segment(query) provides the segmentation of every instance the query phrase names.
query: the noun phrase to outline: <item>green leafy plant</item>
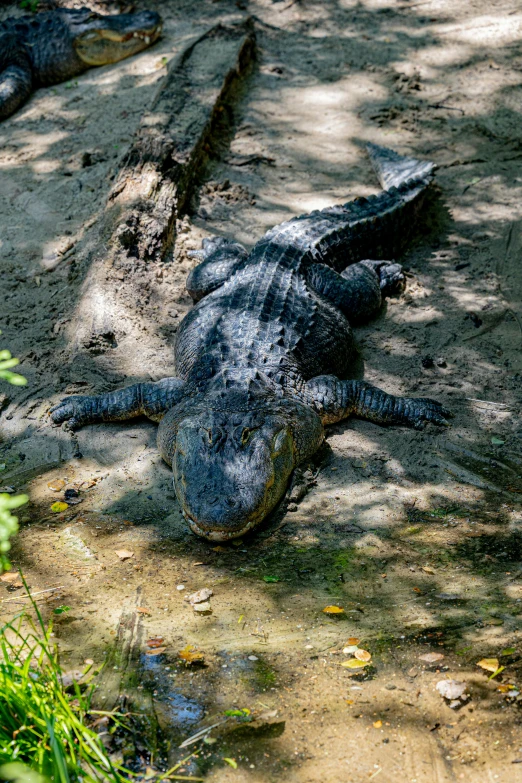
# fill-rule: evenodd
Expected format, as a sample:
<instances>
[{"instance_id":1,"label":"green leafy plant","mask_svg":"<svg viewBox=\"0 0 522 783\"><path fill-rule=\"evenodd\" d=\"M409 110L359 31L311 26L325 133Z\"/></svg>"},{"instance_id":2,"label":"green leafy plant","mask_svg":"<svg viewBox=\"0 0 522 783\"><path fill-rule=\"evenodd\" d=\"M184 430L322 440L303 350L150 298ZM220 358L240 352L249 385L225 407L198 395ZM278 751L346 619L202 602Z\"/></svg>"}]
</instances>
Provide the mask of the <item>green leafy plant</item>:
<instances>
[{"instance_id":1,"label":"green leafy plant","mask_svg":"<svg viewBox=\"0 0 522 783\"><path fill-rule=\"evenodd\" d=\"M52 612L56 615L59 615L67 612L70 611L70 607L65 605L60 605L62 606L55 607Z\"/></svg>"},{"instance_id":2,"label":"green leafy plant","mask_svg":"<svg viewBox=\"0 0 522 783\"><path fill-rule=\"evenodd\" d=\"M13 781L13 783L47 783L46 779L20 762L15 761L0 766L0 779L7 781Z\"/></svg>"},{"instance_id":3,"label":"green leafy plant","mask_svg":"<svg viewBox=\"0 0 522 783\"><path fill-rule=\"evenodd\" d=\"M22 575L22 579L36 616L36 621L23 611L0 629L0 774L4 765L16 761L55 783L123 783L128 780L128 771L118 765L112 763L98 735L87 725L93 686L83 689L75 682L67 689L59 662L57 650L51 640L52 624L46 625Z\"/></svg>"},{"instance_id":4,"label":"green leafy plant","mask_svg":"<svg viewBox=\"0 0 522 783\"><path fill-rule=\"evenodd\" d=\"M0 493L0 573L10 568L10 564L6 556L11 546L9 541L10 537L16 533L18 529L18 518L11 514L11 510L27 503L29 499L28 495L23 494L12 496L6 493ZM20 363L17 358L13 358L8 350L0 350L0 379L4 380L11 384L20 386L27 384L26 378L9 370Z\"/></svg>"},{"instance_id":5,"label":"green leafy plant","mask_svg":"<svg viewBox=\"0 0 522 783\"><path fill-rule=\"evenodd\" d=\"M12 357L9 350L0 350L0 379L4 380L13 385L20 386L27 384L27 380L24 376L11 372L9 369L19 364L19 359Z\"/></svg>"},{"instance_id":6,"label":"green leafy plant","mask_svg":"<svg viewBox=\"0 0 522 783\"><path fill-rule=\"evenodd\" d=\"M26 494L14 495L10 495L6 493L0 493L0 572L10 568L10 564L6 554L11 549L10 538L18 531L18 518L10 513L12 510L27 503L29 498Z\"/></svg>"}]
</instances>

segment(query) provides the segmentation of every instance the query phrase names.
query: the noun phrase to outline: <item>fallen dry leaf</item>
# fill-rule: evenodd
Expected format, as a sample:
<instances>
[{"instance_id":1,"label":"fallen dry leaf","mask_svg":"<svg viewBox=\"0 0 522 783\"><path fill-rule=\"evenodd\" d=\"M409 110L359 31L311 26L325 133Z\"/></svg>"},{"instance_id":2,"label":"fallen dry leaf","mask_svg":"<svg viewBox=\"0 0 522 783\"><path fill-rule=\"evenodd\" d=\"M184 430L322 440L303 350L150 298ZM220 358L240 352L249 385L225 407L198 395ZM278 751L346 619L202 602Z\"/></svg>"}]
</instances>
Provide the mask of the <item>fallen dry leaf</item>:
<instances>
[{"instance_id":1,"label":"fallen dry leaf","mask_svg":"<svg viewBox=\"0 0 522 783\"><path fill-rule=\"evenodd\" d=\"M96 478L88 480L82 481L79 485L82 489L87 490L91 488L97 484L101 479L101 477L97 478Z\"/></svg>"},{"instance_id":2,"label":"fallen dry leaf","mask_svg":"<svg viewBox=\"0 0 522 783\"><path fill-rule=\"evenodd\" d=\"M178 656L188 664L197 662L202 663L204 660L204 654L196 649L193 645L188 644L186 647L179 651Z\"/></svg>"},{"instance_id":3,"label":"fallen dry leaf","mask_svg":"<svg viewBox=\"0 0 522 783\"><path fill-rule=\"evenodd\" d=\"M323 613L335 615L336 614L344 614L344 608L337 606L333 605L325 607L322 611Z\"/></svg>"},{"instance_id":4,"label":"fallen dry leaf","mask_svg":"<svg viewBox=\"0 0 522 783\"><path fill-rule=\"evenodd\" d=\"M370 655L372 654L367 651L362 649L357 649L354 653L356 659L360 661L366 662L370 661L372 656Z\"/></svg>"},{"instance_id":5,"label":"fallen dry leaf","mask_svg":"<svg viewBox=\"0 0 522 783\"><path fill-rule=\"evenodd\" d=\"M210 588L203 588L198 591L190 595L186 596L184 600L188 602L193 605L205 602L213 595L213 590Z\"/></svg>"},{"instance_id":6,"label":"fallen dry leaf","mask_svg":"<svg viewBox=\"0 0 522 783\"><path fill-rule=\"evenodd\" d=\"M499 660L496 658L485 658L478 662L477 665L486 670L492 672L496 672L499 667Z\"/></svg>"},{"instance_id":7,"label":"fallen dry leaf","mask_svg":"<svg viewBox=\"0 0 522 783\"><path fill-rule=\"evenodd\" d=\"M443 659L444 655L440 653L434 653L429 653L419 656L419 659L428 663L434 663Z\"/></svg>"},{"instance_id":8,"label":"fallen dry leaf","mask_svg":"<svg viewBox=\"0 0 522 783\"><path fill-rule=\"evenodd\" d=\"M57 479L50 481L47 485L49 489L55 492L59 492L60 491L65 487L66 483L63 479Z\"/></svg>"},{"instance_id":9,"label":"fallen dry leaf","mask_svg":"<svg viewBox=\"0 0 522 783\"><path fill-rule=\"evenodd\" d=\"M0 576L0 581L9 585L13 587L20 587L23 585L22 581L18 572L13 571L11 572L6 572Z\"/></svg>"},{"instance_id":10,"label":"fallen dry leaf","mask_svg":"<svg viewBox=\"0 0 522 783\"><path fill-rule=\"evenodd\" d=\"M271 719L277 716L278 712L277 708L272 710L268 710L262 713L258 716L258 720L261 721L266 721Z\"/></svg>"},{"instance_id":11,"label":"fallen dry leaf","mask_svg":"<svg viewBox=\"0 0 522 783\"><path fill-rule=\"evenodd\" d=\"M152 637L146 641L146 645L151 648L157 648L162 646L164 642L164 638L162 637Z\"/></svg>"},{"instance_id":12,"label":"fallen dry leaf","mask_svg":"<svg viewBox=\"0 0 522 783\"><path fill-rule=\"evenodd\" d=\"M149 649L144 653L148 656L154 656L159 655L165 652L167 648L165 647L156 647L158 648Z\"/></svg>"},{"instance_id":13,"label":"fallen dry leaf","mask_svg":"<svg viewBox=\"0 0 522 783\"><path fill-rule=\"evenodd\" d=\"M347 641L347 645L350 646L354 645L355 646L359 645L360 639L356 637L350 637Z\"/></svg>"},{"instance_id":14,"label":"fallen dry leaf","mask_svg":"<svg viewBox=\"0 0 522 783\"><path fill-rule=\"evenodd\" d=\"M363 668L370 663L363 661L362 661L355 658L342 662L340 665L346 668L352 669L356 669Z\"/></svg>"},{"instance_id":15,"label":"fallen dry leaf","mask_svg":"<svg viewBox=\"0 0 522 783\"><path fill-rule=\"evenodd\" d=\"M421 567L424 572L431 575L435 574L437 572L431 567L427 567Z\"/></svg>"},{"instance_id":16,"label":"fallen dry leaf","mask_svg":"<svg viewBox=\"0 0 522 783\"><path fill-rule=\"evenodd\" d=\"M436 688L442 697L449 700L453 700L460 699L466 691L467 685L463 682L452 680L442 680L437 683Z\"/></svg>"},{"instance_id":17,"label":"fallen dry leaf","mask_svg":"<svg viewBox=\"0 0 522 783\"><path fill-rule=\"evenodd\" d=\"M125 561L133 557L134 555L135 554L131 551L127 550L116 550L115 553L121 561Z\"/></svg>"},{"instance_id":18,"label":"fallen dry leaf","mask_svg":"<svg viewBox=\"0 0 522 783\"><path fill-rule=\"evenodd\" d=\"M67 505L69 504L62 501L57 501L51 505L51 511L54 513L58 513L64 511L70 506Z\"/></svg>"},{"instance_id":19,"label":"fallen dry leaf","mask_svg":"<svg viewBox=\"0 0 522 783\"><path fill-rule=\"evenodd\" d=\"M350 654L354 654L358 649L357 645L350 645L342 649L343 654L347 655Z\"/></svg>"},{"instance_id":20,"label":"fallen dry leaf","mask_svg":"<svg viewBox=\"0 0 522 783\"><path fill-rule=\"evenodd\" d=\"M137 607L136 610L136 612L141 614L148 615L152 615L152 611L147 608L143 607Z\"/></svg>"}]
</instances>

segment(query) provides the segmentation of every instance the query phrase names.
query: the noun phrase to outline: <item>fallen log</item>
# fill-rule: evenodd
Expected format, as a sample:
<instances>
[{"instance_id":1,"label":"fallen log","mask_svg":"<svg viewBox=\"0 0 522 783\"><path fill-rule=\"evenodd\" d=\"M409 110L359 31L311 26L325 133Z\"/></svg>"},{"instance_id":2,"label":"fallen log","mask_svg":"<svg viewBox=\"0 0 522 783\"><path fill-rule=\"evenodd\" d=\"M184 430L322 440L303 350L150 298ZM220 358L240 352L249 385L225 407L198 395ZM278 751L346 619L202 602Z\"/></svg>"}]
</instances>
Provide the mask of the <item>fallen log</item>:
<instances>
[{"instance_id":1,"label":"fallen log","mask_svg":"<svg viewBox=\"0 0 522 783\"><path fill-rule=\"evenodd\" d=\"M119 334L125 333L125 324L133 315L120 296L123 279L127 290L133 278L139 279L141 295L148 267L164 261L173 248L177 221L186 211L207 162L224 128L232 122L233 107L254 59L256 42L249 22L229 27L218 25L200 37L183 52L170 70L150 110L144 115L107 200L107 204L75 259L74 274L84 277L80 297L68 329L69 346L67 352L70 358L82 353L101 354L116 346Z\"/></svg>"}]
</instances>

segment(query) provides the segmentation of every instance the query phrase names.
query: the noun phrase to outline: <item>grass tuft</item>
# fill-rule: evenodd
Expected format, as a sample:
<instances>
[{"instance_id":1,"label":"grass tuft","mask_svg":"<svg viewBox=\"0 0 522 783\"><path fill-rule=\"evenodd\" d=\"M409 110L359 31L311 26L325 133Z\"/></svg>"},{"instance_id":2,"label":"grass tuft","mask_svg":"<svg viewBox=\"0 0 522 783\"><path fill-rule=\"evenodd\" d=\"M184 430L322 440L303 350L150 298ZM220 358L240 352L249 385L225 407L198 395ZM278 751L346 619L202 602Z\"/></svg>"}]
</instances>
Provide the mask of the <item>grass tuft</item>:
<instances>
[{"instance_id":1,"label":"grass tuft","mask_svg":"<svg viewBox=\"0 0 522 783\"><path fill-rule=\"evenodd\" d=\"M24 610L0 629L0 766L18 762L55 783L122 783L129 780L130 772L111 761L97 733L88 726L89 709L94 686L83 689L75 682L66 688L56 646L51 640L52 624L46 625L22 575L23 582L37 618L33 620Z\"/></svg>"}]
</instances>

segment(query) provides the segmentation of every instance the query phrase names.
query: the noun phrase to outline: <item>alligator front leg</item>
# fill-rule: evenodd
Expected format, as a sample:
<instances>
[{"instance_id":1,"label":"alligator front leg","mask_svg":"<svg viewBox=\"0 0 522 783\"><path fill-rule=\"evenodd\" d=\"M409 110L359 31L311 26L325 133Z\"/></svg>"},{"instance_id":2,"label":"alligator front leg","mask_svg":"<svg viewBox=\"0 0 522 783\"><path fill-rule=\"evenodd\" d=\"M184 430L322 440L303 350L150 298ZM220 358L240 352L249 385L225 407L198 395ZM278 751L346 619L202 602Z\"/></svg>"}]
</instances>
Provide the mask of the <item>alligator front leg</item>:
<instances>
[{"instance_id":1,"label":"alligator front leg","mask_svg":"<svg viewBox=\"0 0 522 783\"><path fill-rule=\"evenodd\" d=\"M187 277L186 288L193 300L197 302L209 293L221 286L236 270L248 255L246 249L238 243L219 237L203 239L202 250L189 251L189 256L201 259L201 263L192 270Z\"/></svg>"},{"instance_id":2,"label":"alligator front leg","mask_svg":"<svg viewBox=\"0 0 522 783\"><path fill-rule=\"evenodd\" d=\"M407 425L422 430L428 422L441 426L448 426L447 418L452 418L452 413L436 401L429 398L420 398L398 397L391 395L364 381L352 380L343 381L334 376L327 375L314 377L305 385L305 396L307 401L321 417L324 424L334 423L352 415L369 420L380 425Z\"/></svg>"},{"instance_id":3,"label":"alligator front leg","mask_svg":"<svg viewBox=\"0 0 522 783\"><path fill-rule=\"evenodd\" d=\"M179 378L167 378L157 382L136 384L116 391L94 396L73 396L67 397L50 409L51 418L56 425L67 421L69 429L74 430L86 424L124 420L143 415L155 421L159 421L167 411L179 402L183 398L184 384Z\"/></svg>"},{"instance_id":4,"label":"alligator front leg","mask_svg":"<svg viewBox=\"0 0 522 783\"><path fill-rule=\"evenodd\" d=\"M32 71L26 53L16 37L13 38L9 35L5 34L0 37L0 50L2 54L0 61L0 119L4 119L11 115L19 106L27 100L32 90Z\"/></svg>"}]
</instances>

